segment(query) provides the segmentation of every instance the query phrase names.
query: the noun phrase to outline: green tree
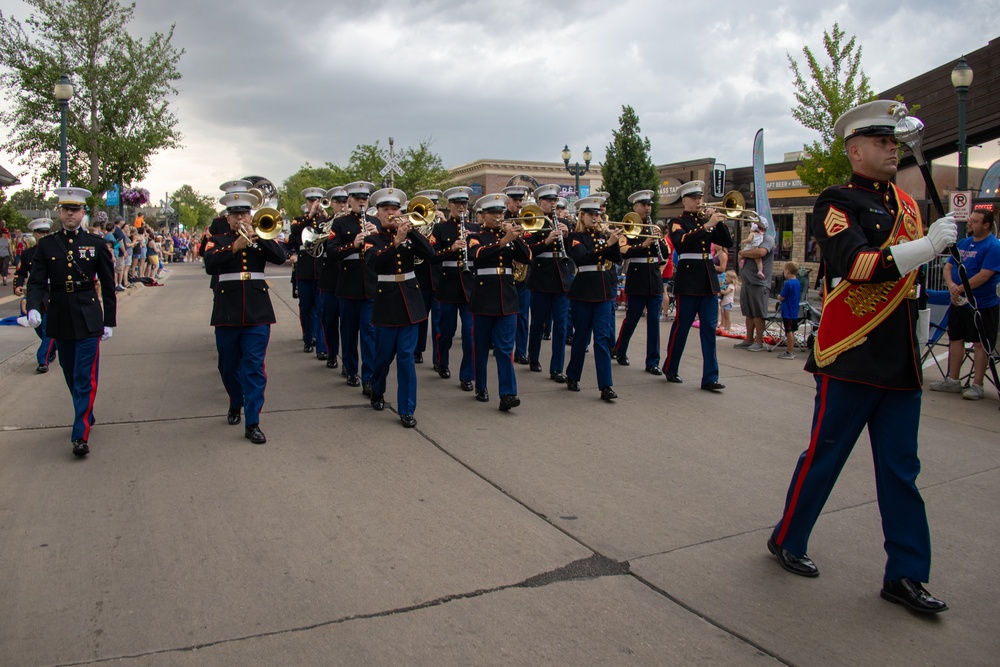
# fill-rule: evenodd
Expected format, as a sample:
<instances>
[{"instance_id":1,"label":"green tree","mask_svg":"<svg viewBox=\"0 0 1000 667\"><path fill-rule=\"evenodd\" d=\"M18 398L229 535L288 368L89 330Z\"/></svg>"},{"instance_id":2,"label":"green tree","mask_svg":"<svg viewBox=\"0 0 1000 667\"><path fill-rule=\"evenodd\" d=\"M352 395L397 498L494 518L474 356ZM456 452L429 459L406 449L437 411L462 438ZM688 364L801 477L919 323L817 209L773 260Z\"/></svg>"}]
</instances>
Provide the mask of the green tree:
<instances>
[{"instance_id":1,"label":"green tree","mask_svg":"<svg viewBox=\"0 0 1000 667\"><path fill-rule=\"evenodd\" d=\"M4 220L8 229L16 229L25 230L28 222L31 222L19 212L19 207L14 199L21 191L14 193L9 200L1 187L0 190L0 220Z\"/></svg>"},{"instance_id":2,"label":"green tree","mask_svg":"<svg viewBox=\"0 0 1000 667\"><path fill-rule=\"evenodd\" d=\"M811 82L806 81L797 61L787 54L788 62L794 76L795 97L798 104L792 108L793 117L806 127L820 133L820 139L804 146L807 156L796 170L799 176L813 194L818 194L828 186L846 182L851 174L851 167L844 149L844 140L834 135L834 125L837 118L852 107L875 99L867 76L861 68L862 49L853 35L845 42L845 34L836 22L831 32L824 31L823 45L829 64L821 65L809 47L802 47Z\"/></svg>"},{"instance_id":3,"label":"green tree","mask_svg":"<svg viewBox=\"0 0 1000 667\"><path fill-rule=\"evenodd\" d=\"M24 0L36 10L23 23L0 14L0 86L11 106L0 113L0 121L10 129L3 148L20 157L20 163L38 171L37 181L47 185L59 181L59 113L52 89L61 74L70 74L75 92L68 109L68 170L71 184L86 185L94 194L92 208L100 202L102 194L115 182L131 183L144 179L152 156L160 150L179 147L180 137L167 98L177 93L173 83L181 78L176 66L183 52L172 45L173 25L167 34L155 33L146 40L131 37L126 30L136 5L123 6L116 0Z\"/></svg>"},{"instance_id":4,"label":"green tree","mask_svg":"<svg viewBox=\"0 0 1000 667\"><path fill-rule=\"evenodd\" d=\"M625 214L633 210L626 197L639 190L654 190L653 210L657 211L659 195L659 178L656 168L649 156L651 148L649 138L640 136L639 119L633 108L626 105L619 119L619 129L613 132L613 138L606 150L605 160L602 165L603 189L609 193L608 212L610 220L622 220Z\"/></svg>"},{"instance_id":5,"label":"green tree","mask_svg":"<svg viewBox=\"0 0 1000 667\"><path fill-rule=\"evenodd\" d=\"M173 207L177 213L179 223L184 225L185 229L194 230L207 228L216 215L215 200L210 196L198 194L190 185L185 184L173 193L170 198Z\"/></svg>"}]
</instances>

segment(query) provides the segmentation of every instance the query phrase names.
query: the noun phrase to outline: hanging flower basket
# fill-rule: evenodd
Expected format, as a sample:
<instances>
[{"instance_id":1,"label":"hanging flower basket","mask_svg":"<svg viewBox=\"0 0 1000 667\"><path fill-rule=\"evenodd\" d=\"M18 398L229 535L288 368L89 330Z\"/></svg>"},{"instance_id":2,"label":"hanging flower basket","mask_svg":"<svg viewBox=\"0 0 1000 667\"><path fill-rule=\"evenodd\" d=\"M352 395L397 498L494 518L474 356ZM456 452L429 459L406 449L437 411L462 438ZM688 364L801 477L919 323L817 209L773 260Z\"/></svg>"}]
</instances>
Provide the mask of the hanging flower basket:
<instances>
[{"instance_id":1,"label":"hanging flower basket","mask_svg":"<svg viewBox=\"0 0 1000 667\"><path fill-rule=\"evenodd\" d=\"M150 199L150 195L149 191L143 188L130 188L124 190L121 195L122 200L127 206L137 207L146 204Z\"/></svg>"}]
</instances>

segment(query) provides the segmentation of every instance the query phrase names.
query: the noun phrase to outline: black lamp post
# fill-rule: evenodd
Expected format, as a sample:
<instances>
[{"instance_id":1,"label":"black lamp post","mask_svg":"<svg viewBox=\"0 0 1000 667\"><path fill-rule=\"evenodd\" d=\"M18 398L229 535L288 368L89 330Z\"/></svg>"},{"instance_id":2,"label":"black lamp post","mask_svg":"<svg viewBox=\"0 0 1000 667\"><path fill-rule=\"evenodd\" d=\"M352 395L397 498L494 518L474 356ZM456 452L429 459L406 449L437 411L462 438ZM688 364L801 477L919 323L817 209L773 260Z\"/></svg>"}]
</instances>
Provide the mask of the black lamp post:
<instances>
[{"instance_id":1,"label":"black lamp post","mask_svg":"<svg viewBox=\"0 0 1000 667\"><path fill-rule=\"evenodd\" d=\"M969 88L973 80L973 71L962 55L951 73L951 82L958 94L959 104L958 129L959 133L958 142L958 182L957 189L962 192L968 189L968 149L966 143L966 99Z\"/></svg>"},{"instance_id":2,"label":"black lamp post","mask_svg":"<svg viewBox=\"0 0 1000 667\"><path fill-rule=\"evenodd\" d=\"M580 197L580 177L589 171L589 166L593 155L588 145L583 153L584 163L582 167L578 161L572 167L569 162L573 155L566 144L561 154L565 167L570 174L576 178L575 190L578 200Z\"/></svg>"},{"instance_id":3,"label":"black lamp post","mask_svg":"<svg viewBox=\"0 0 1000 667\"><path fill-rule=\"evenodd\" d=\"M59 174L60 182L60 187L66 187L68 179L67 152L67 116L69 100L74 96L74 89L70 80L66 74L62 74L54 87L54 95L59 104L61 113L60 136L60 170Z\"/></svg>"}]
</instances>

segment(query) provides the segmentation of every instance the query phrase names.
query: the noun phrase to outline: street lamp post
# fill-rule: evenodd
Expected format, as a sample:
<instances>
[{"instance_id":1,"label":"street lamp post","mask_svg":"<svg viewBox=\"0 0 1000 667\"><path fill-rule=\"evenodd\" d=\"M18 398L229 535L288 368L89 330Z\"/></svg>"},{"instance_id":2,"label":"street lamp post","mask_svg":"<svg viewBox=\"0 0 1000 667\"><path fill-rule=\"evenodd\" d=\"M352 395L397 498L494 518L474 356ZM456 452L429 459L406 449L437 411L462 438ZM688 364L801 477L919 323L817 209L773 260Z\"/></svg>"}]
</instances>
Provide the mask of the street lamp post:
<instances>
[{"instance_id":1,"label":"street lamp post","mask_svg":"<svg viewBox=\"0 0 1000 667\"><path fill-rule=\"evenodd\" d=\"M966 99L969 88L973 80L973 71L962 55L951 73L951 82L958 94L959 100L958 131L958 182L957 189L962 192L968 189L968 149L966 143Z\"/></svg>"},{"instance_id":2,"label":"street lamp post","mask_svg":"<svg viewBox=\"0 0 1000 667\"><path fill-rule=\"evenodd\" d=\"M68 180L67 149L67 116L69 100L74 96L74 88L69 78L66 74L62 74L54 87L54 95L59 104L61 113L60 136L60 169L59 173L60 183L60 187L66 187Z\"/></svg>"},{"instance_id":3,"label":"street lamp post","mask_svg":"<svg viewBox=\"0 0 1000 667\"><path fill-rule=\"evenodd\" d=\"M580 177L588 172L593 155L588 145L585 149L583 156L585 162L582 167L578 161L572 167L569 162L573 155L566 144L561 154L565 167L570 174L575 177L575 190L577 198L580 199Z\"/></svg>"}]
</instances>

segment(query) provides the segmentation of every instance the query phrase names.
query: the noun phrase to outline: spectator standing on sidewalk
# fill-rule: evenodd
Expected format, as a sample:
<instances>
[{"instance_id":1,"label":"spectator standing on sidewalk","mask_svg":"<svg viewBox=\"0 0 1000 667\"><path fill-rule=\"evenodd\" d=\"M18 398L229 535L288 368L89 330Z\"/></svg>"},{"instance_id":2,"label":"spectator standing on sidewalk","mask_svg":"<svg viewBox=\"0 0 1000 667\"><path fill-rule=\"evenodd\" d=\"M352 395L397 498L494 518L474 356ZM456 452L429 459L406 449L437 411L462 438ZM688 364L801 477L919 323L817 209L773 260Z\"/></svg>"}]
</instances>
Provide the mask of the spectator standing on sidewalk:
<instances>
[{"instance_id":1,"label":"spectator standing on sidewalk","mask_svg":"<svg viewBox=\"0 0 1000 667\"><path fill-rule=\"evenodd\" d=\"M774 238L766 233L768 222L761 217L762 242L757 248L740 250L738 254L740 259L754 260L759 259L761 268L759 272L756 261L742 262L740 273L741 290L740 297L741 311L746 319L747 338L733 347L756 352L763 351L763 332L768 309L768 305L772 275L775 245Z\"/></svg>"},{"instance_id":2,"label":"spectator standing on sidewalk","mask_svg":"<svg viewBox=\"0 0 1000 667\"><path fill-rule=\"evenodd\" d=\"M794 359L795 335L797 328L798 314L801 292L801 286L797 278L798 270L798 265L794 262L789 261L784 264L784 283L778 298L783 325L786 337L786 352L781 353L777 358L787 360Z\"/></svg>"}]
</instances>

